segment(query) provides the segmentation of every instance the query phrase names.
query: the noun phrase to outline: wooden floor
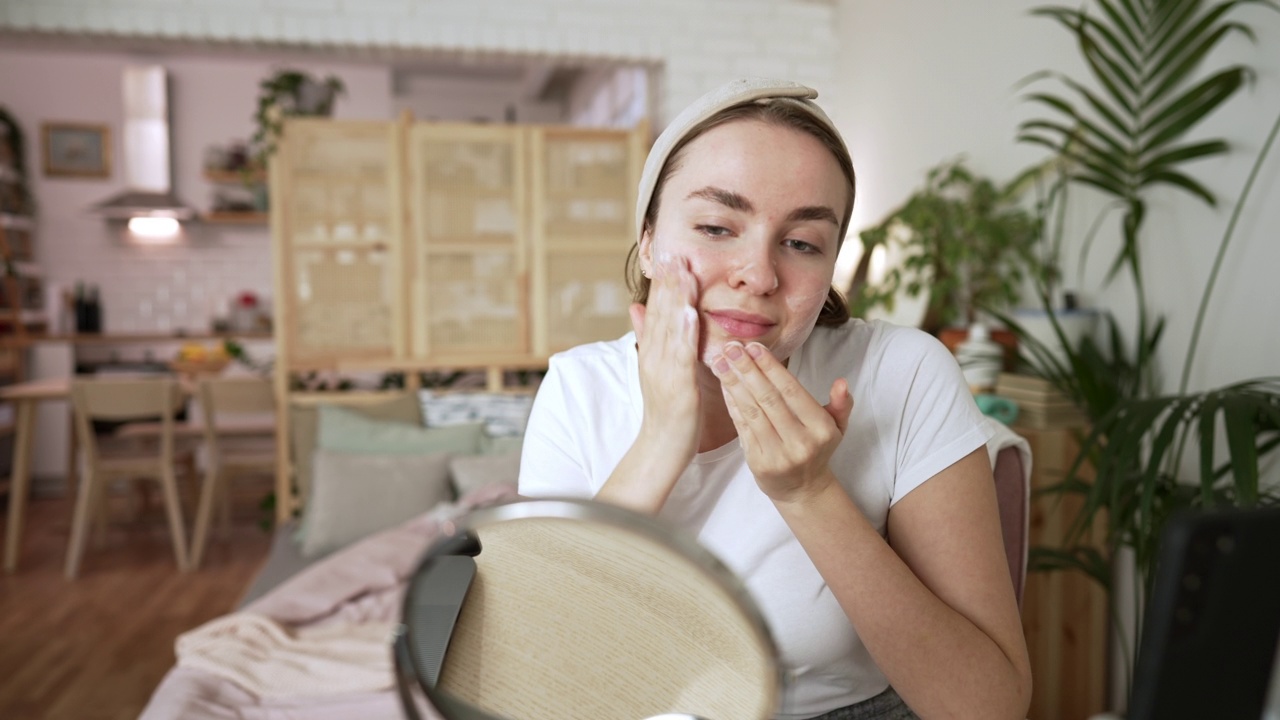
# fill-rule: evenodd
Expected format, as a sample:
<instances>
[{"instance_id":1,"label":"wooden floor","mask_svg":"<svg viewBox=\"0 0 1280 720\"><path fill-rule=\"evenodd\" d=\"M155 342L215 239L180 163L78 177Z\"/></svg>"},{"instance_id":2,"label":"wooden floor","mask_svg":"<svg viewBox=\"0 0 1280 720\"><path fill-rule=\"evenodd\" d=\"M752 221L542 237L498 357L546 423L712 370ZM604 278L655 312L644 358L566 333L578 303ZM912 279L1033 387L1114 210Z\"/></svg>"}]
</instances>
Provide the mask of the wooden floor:
<instances>
[{"instance_id":1,"label":"wooden floor","mask_svg":"<svg viewBox=\"0 0 1280 720\"><path fill-rule=\"evenodd\" d=\"M238 493L230 533L217 532L216 525L200 571L178 574L164 516L158 501L130 514L125 497L112 499L112 521L102 542L89 538L79 579L70 582L62 576L72 508L69 499L34 499L29 503L18 571L12 575L0 574L0 720L136 720L164 673L174 664L173 643L178 635L232 609L266 557L270 536L256 524L260 513ZM189 534L192 514L186 513Z\"/></svg>"}]
</instances>

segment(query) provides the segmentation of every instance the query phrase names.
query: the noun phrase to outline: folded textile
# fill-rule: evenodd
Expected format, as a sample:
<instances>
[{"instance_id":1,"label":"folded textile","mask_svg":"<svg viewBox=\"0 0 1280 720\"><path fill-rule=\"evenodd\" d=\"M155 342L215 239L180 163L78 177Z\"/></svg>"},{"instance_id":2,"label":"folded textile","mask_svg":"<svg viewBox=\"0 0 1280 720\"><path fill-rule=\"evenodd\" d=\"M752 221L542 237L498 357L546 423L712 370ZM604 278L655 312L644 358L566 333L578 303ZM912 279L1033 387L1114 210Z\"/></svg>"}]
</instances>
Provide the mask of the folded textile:
<instances>
[{"instance_id":1,"label":"folded textile","mask_svg":"<svg viewBox=\"0 0 1280 720\"><path fill-rule=\"evenodd\" d=\"M384 690L393 687L394 678L389 644L394 623L382 622L289 629L266 617L249 613L237 613L216 619L182 635L176 640L177 666L203 670L231 681L261 697L305 695L314 696Z\"/></svg>"}]
</instances>

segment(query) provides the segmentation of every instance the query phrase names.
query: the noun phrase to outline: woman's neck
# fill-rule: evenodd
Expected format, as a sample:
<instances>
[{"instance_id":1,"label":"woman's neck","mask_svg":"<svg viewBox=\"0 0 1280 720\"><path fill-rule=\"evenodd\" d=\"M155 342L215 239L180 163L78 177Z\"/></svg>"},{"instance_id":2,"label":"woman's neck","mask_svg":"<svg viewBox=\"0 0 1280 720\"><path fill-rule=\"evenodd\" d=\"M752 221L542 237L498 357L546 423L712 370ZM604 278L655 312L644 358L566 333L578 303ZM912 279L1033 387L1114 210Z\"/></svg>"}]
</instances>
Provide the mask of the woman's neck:
<instances>
[{"instance_id":1,"label":"woman's neck","mask_svg":"<svg viewBox=\"0 0 1280 720\"><path fill-rule=\"evenodd\" d=\"M720 447L737 438L738 432L729 414L718 378L707 367L700 365L698 369L698 385L701 396L702 413L701 430L698 453L706 452Z\"/></svg>"}]
</instances>

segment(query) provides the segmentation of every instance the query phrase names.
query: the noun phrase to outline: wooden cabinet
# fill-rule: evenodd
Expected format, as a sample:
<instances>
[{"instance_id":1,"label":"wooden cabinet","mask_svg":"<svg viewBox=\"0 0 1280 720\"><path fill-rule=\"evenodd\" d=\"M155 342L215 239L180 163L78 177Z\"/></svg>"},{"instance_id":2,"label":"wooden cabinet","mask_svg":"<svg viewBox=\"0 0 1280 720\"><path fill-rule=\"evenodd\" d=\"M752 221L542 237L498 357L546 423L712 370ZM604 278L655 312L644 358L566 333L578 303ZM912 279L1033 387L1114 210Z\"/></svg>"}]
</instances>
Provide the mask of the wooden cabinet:
<instances>
[{"instance_id":1,"label":"wooden cabinet","mask_svg":"<svg viewBox=\"0 0 1280 720\"><path fill-rule=\"evenodd\" d=\"M297 370L359 365L393 367L524 367L541 365L550 354L581 343L618 337L630 328L624 264L633 241L632 216L647 132L537 126L290 119L271 165L273 242L277 264L277 320L280 354Z\"/></svg>"},{"instance_id":2,"label":"wooden cabinet","mask_svg":"<svg viewBox=\"0 0 1280 720\"><path fill-rule=\"evenodd\" d=\"M616 338L630 329L624 264L634 239L632 225L636 191L648 143L647 126L624 132L549 126L416 123L406 116L390 122L289 118L269 167L272 242L275 271L276 392L278 407L289 407L293 373L317 370L406 371L405 385L416 388L417 370L487 368L490 387L501 387L505 369L543 368L551 354L585 342ZM296 503L288 454L289 413L278 415L277 520L287 520Z\"/></svg>"},{"instance_id":3,"label":"wooden cabinet","mask_svg":"<svg viewBox=\"0 0 1280 720\"><path fill-rule=\"evenodd\" d=\"M1023 624L1031 660L1034 687L1029 720L1084 720L1105 710L1107 686L1107 659L1108 615L1106 594L1096 583L1078 572L1029 573L1023 599ZM1030 546L1059 546L1080 504L1078 499L1034 495L1035 491L1058 482L1077 456L1078 444L1070 429L1049 430L1014 426L1014 430L1030 442L1033 460Z\"/></svg>"}]
</instances>

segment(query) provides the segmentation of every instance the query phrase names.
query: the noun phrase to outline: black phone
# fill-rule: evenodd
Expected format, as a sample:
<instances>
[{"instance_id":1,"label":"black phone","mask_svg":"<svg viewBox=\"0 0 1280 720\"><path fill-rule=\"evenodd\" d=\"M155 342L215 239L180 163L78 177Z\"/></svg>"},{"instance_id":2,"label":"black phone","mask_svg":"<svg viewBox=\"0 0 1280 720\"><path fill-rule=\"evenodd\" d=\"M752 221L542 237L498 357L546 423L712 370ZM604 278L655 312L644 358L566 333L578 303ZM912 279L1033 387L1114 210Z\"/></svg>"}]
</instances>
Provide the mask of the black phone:
<instances>
[{"instance_id":1,"label":"black phone","mask_svg":"<svg viewBox=\"0 0 1280 720\"><path fill-rule=\"evenodd\" d=\"M1280 637L1280 508L1244 509L1189 510L1171 516L1161 536L1152 591L1147 604L1127 716L1128 720L1192 720L1223 719L1259 720L1263 713Z\"/></svg>"}]
</instances>

